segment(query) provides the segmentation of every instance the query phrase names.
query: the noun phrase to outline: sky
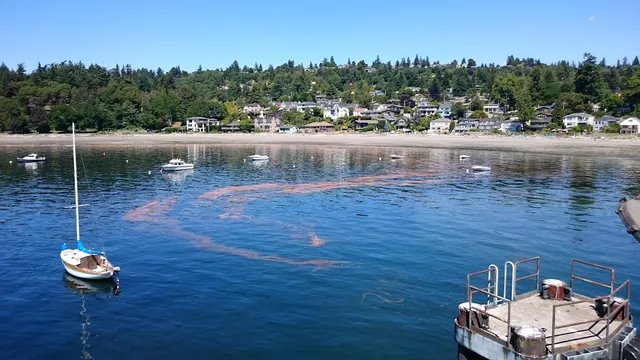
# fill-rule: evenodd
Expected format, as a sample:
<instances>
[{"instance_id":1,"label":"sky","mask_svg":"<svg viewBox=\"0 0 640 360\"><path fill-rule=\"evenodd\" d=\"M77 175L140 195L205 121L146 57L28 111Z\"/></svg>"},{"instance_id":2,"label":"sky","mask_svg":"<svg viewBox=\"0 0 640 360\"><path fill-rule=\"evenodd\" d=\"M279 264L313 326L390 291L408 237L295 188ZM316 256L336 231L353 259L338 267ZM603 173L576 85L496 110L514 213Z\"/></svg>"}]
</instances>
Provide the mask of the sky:
<instances>
[{"instance_id":1,"label":"sky","mask_svg":"<svg viewBox=\"0 0 640 360\"><path fill-rule=\"evenodd\" d=\"M225 68L236 60L242 65L279 65L291 59L308 65L310 61L317 63L333 55L339 65L349 60L372 62L378 55L383 62L419 55L442 63L472 58L479 63L505 64L507 56L532 57L547 63L566 60L579 62L586 51L600 58L604 56L610 64L626 56L631 60L640 53L640 0L548 0L526 1L513 0L473 1L468 0L388 2L351 0L285 1L113 0L108 1L42 0L1 0L0 5L0 61L13 68L22 62L29 72L41 64L65 61L95 63L109 68L130 63L133 68L168 69L176 65L185 70Z\"/></svg>"}]
</instances>

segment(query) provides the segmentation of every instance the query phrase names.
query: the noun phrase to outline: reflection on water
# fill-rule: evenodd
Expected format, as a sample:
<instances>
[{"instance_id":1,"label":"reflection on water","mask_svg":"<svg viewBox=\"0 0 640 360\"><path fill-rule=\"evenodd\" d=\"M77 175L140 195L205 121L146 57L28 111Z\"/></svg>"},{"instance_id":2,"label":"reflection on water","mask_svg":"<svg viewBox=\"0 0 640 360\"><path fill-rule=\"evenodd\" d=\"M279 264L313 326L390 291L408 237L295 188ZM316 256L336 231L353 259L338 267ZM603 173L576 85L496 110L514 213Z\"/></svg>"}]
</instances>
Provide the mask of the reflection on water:
<instances>
[{"instance_id":1,"label":"reflection on water","mask_svg":"<svg viewBox=\"0 0 640 360\"><path fill-rule=\"evenodd\" d=\"M39 166L39 163L35 162L27 162L25 163L18 163L21 165L28 171L31 172L36 172Z\"/></svg>"},{"instance_id":2,"label":"reflection on water","mask_svg":"<svg viewBox=\"0 0 640 360\"><path fill-rule=\"evenodd\" d=\"M252 166L258 167L262 167L266 166L269 162L269 160L267 159L263 160L257 160L251 161Z\"/></svg>"},{"instance_id":3,"label":"reflection on water","mask_svg":"<svg viewBox=\"0 0 640 360\"><path fill-rule=\"evenodd\" d=\"M172 171L168 171L162 172L162 175L164 179L171 183L175 185L180 185L185 182L186 178L194 174L194 169L189 169L191 170Z\"/></svg>"},{"instance_id":4,"label":"reflection on water","mask_svg":"<svg viewBox=\"0 0 640 360\"><path fill-rule=\"evenodd\" d=\"M80 309L79 313L82 318L80 339L82 346L81 355L81 359L89 360L94 358L93 357L90 352L91 345L89 343L89 339L91 335L90 329L91 323L90 321L91 317L88 312L87 305L87 295L96 295L105 294L108 296L112 294L117 295L117 288L112 280L102 281L91 281L77 278L65 272L63 276L63 284L75 294L79 295L81 300Z\"/></svg>"},{"instance_id":5,"label":"reflection on water","mask_svg":"<svg viewBox=\"0 0 640 360\"><path fill-rule=\"evenodd\" d=\"M124 268L120 275L127 294L114 300L111 283L95 283L65 276L61 287L58 254L59 239L73 239L74 214L61 208L73 200L73 158L69 147L38 149L0 148L0 158L10 159L32 150L46 153L48 160L33 172L16 163L0 162L0 227L0 262L3 266L3 286L12 291L3 297L0 315L0 357L11 359L65 359L78 357L78 330L82 330L82 357L123 360L146 358L277 358L289 359L366 358L403 359L420 357L428 347L431 359L448 359L456 352L452 322L464 297L466 274L496 263L541 255L544 277L566 276L567 259L578 258L616 267L616 275L639 282L636 263L640 248L626 233L614 211L619 198L640 189L640 161L484 151L396 148L330 147L262 144L247 146L177 145L162 147L83 147L81 141L78 148L82 156L80 191L81 202L96 205L81 208L81 233L91 245L108 248L108 254ZM174 156L197 162L195 171L159 174L152 171ZM263 153L272 157L267 165L244 162L248 154ZM468 174L466 170L477 163L492 167L491 173ZM390 153L406 155L402 161L390 161ZM459 161L460 154L471 155L472 162ZM640 299L640 293L632 287L632 298Z\"/></svg>"}]
</instances>

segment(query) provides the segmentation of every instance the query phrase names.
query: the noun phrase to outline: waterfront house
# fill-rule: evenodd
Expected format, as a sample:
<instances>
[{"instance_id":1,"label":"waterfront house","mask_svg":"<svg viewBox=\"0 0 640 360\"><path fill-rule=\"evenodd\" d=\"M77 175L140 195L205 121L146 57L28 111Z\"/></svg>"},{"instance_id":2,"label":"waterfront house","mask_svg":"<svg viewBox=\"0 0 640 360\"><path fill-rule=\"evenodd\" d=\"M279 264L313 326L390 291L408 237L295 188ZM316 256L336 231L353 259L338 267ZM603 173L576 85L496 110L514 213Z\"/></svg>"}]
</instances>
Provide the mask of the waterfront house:
<instances>
[{"instance_id":1,"label":"waterfront house","mask_svg":"<svg viewBox=\"0 0 640 360\"><path fill-rule=\"evenodd\" d=\"M375 126L377 125L379 121L377 120L356 120L355 123L355 129L357 130L361 130L366 128L370 126Z\"/></svg>"},{"instance_id":2,"label":"waterfront house","mask_svg":"<svg viewBox=\"0 0 640 360\"><path fill-rule=\"evenodd\" d=\"M528 121L527 124L532 130L537 131L541 131L548 127L552 120L553 106L540 106L536 108L536 113L535 118Z\"/></svg>"},{"instance_id":3,"label":"waterfront house","mask_svg":"<svg viewBox=\"0 0 640 360\"><path fill-rule=\"evenodd\" d=\"M478 124L478 129L482 132L491 132L495 130L500 130L501 128L501 121L496 118L492 119L479 119Z\"/></svg>"},{"instance_id":4,"label":"waterfront house","mask_svg":"<svg viewBox=\"0 0 640 360\"><path fill-rule=\"evenodd\" d=\"M365 117L373 118L377 118L378 116L382 115L382 111L376 110L367 110L360 112L360 116Z\"/></svg>"},{"instance_id":5,"label":"waterfront house","mask_svg":"<svg viewBox=\"0 0 640 360\"><path fill-rule=\"evenodd\" d=\"M320 133L333 132L334 130L334 125L325 121L321 121L323 122L315 122L305 125L301 127L302 132L311 133Z\"/></svg>"},{"instance_id":6,"label":"waterfront house","mask_svg":"<svg viewBox=\"0 0 640 360\"><path fill-rule=\"evenodd\" d=\"M599 131L597 132L605 131L606 128L612 123L619 123L620 119L609 115L605 115L605 116L597 118L594 119L593 124L593 131Z\"/></svg>"},{"instance_id":7,"label":"waterfront house","mask_svg":"<svg viewBox=\"0 0 640 360\"><path fill-rule=\"evenodd\" d=\"M415 114L417 117L421 117L432 116L438 112L438 106L437 106L426 101L420 101L415 108Z\"/></svg>"},{"instance_id":8,"label":"waterfront house","mask_svg":"<svg viewBox=\"0 0 640 360\"><path fill-rule=\"evenodd\" d=\"M634 117L630 117L620 122L620 133L623 134L640 134L640 121L639 119Z\"/></svg>"},{"instance_id":9,"label":"waterfront house","mask_svg":"<svg viewBox=\"0 0 640 360\"><path fill-rule=\"evenodd\" d=\"M221 124L220 120L214 118L198 117L191 117L186 119L186 127L187 131L200 132L206 132L213 128L217 127Z\"/></svg>"},{"instance_id":10,"label":"waterfront house","mask_svg":"<svg viewBox=\"0 0 640 360\"><path fill-rule=\"evenodd\" d=\"M294 126L281 124L279 128L279 132L282 133L297 133L298 131L297 127Z\"/></svg>"},{"instance_id":11,"label":"waterfront house","mask_svg":"<svg viewBox=\"0 0 640 360\"><path fill-rule=\"evenodd\" d=\"M297 106L299 105L295 102L281 102L281 103L276 106L281 110L286 111L297 111Z\"/></svg>"},{"instance_id":12,"label":"waterfront house","mask_svg":"<svg viewBox=\"0 0 640 360\"><path fill-rule=\"evenodd\" d=\"M430 131L438 133L448 133L449 131L452 120L447 118L439 118L441 119L434 120L430 122Z\"/></svg>"},{"instance_id":13,"label":"waterfront house","mask_svg":"<svg viewBox=\"0 0 640 360\"><path fill-rule=\"evenodd\" d=\"M314 102L299 102L296 107L296 110L299 112L305 112L312 109L317 108L319 107L318 103Z\"/></svg>"},{"instance_id":14,"label":"waterfront house","mask_svg":"<svg viewBox=\"0 0 640 360\"><path fill-rule=\"evenodd\" d=\"M254 129L257 133L258 131L263 132L270 132L272 133L279 132L280 126L282 125L280 119L273 116L269 117L260 116L255 118L254 123Z\"/></svg>"},{"instance_id":15,"label":"waterfront house","mask_svg":"<svg viewBox=\"0 0 640 360\"><path fill-rule=\"evenodd\" d=\"M522 124L520 121L512 120L506 120L501 123L500 128L501 131L506 133L510 133L521 132L523 128Z\"/></svg>"},{"instance_id":16,"label":"waterfront house","mask_svg":"<svg viewBox=\"0 0 640 360\"><path fill-rule=\"evenodd\" d=\"M224 132L236 132L240 131L240 122L238 121L234 121L230 123L221 127L221 130Z\"/></svg>"},{"instance_id":17,"label":"waterfront house","mask_svg":"<svg viewBox=\"0 0 640 360\"><path fill-rule=\"evenodd\" d=\"M266 110L265 108L258 104L252 104L243 107L243 112L248 115L253 116L257 116L261 114L262 112Z\"/></svg>"},{"instance_id":18,"label":"waterfront house","mask_svg":"<svg viewBox=\"0 0 640 360\"><path fill-rule=\"evenodd\" d=\"M504 113L500 105L496 103L492 103L484 106L483 107L483 112L487 114L489 118L493 118L494 116L503 114Z\"/></svg>"},{"instance_id":19,"label":"waterfront house","mask_svg":"<svg viewBox=\"0 0 640 360\"><path fill-rule=\"evenodd\" d=\"M594 116L584 113L574 113L563 117L563 124L566 129L570 129L577 126L585 127L593 124Z\"/></svg>"},{"instance_id":20,"label":"waterfront house","mask_svg":"<svg viewBox=\"0 0 640 360\"><path fill-rule=\"evenodd\" d=\"M402 113L403 111L403 107L399 105L395 104L388 104L387 103L385 112L389 113L398 114Z\"/></svg>"},{"instance_id":21,"label":"waterfront house","mask_svg":"<svg viewBox=\"0 0 640 360\"><path fill-rule=\"evenodd\" d=\"M349 108L345 106L338 104L331 104L333 105L328 105L323 108L323 116L326 118L330 118L334 120L335 120L342 117L348 117L349 115Z\"/></svg>"},{"instance_id":22,"label":"waterfront house","mask_svg":"<svg viewBox=\"0 0 640 360\"><path fill-rule=\"evenodd\" d=\"M449 117L453 114L451 114L452 107L452 103L448 102L444 102L440 104L438 109L441 117Z\"/></svg>"},{"instance_id":23,"label":"waterfront house","mask_svg":"<svg viewBox=\"0 0 640 360\"><path fill-rule=\"evenodd\" d=\"M463 119L456 121L456 125L453 131L457 133L468 132L472 130L476 130L478 127L480 121L477 119L469 118L471 119Z\"/></svg>"}]
</instances>

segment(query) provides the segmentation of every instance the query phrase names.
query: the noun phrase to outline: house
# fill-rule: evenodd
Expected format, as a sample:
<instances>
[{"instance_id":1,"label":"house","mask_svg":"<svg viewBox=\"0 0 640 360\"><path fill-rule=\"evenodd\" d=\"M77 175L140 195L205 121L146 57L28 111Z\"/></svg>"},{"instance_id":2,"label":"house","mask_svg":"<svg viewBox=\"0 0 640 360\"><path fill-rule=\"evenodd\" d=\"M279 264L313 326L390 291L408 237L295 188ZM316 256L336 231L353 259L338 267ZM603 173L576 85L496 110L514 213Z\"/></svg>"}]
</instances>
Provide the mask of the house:
<instances>
[{"instance_id":1,"label":"house","mask_svg":"<svg viewBox=\"0 0 640 360\"><path fill-rule=\"evenodd\" d=\"M483 107L483 112L485 112L488 116L490 118L495 117L493 116L497 115L503 114L503 111L499 104L495 103L491 103L484 106Z\"/></svg>"},{"instance_id":2,"label":"house","mask_svg":"<svg viewBox=\"0 0 640 360\"><path fill-rule=\"evenodd\" d=\"M297 133L298 131L297 127L294 126L281 124L279 128L279 132L282 133Z\"/></svg>"},{"instance_id":3,"label":"house","mask_svg":"<svg viewBox=\"0 0 640 360\"><path fill-rule=\"evenodd\" d=\"M397 118L395 122L390 122L388 119L386 120L395 125L396 129L400 130L401 129L407 129L409 126L409 120L405 118Z\"/></svg>"},{"instance_id":4,"label":"house","mask_svg":"<svg viewBox=\"0 0 640 360\"><path fill-rule=\"evenodd\" d=\"M221 129L224 132L235 132L240 131L240 122L238 121L234 121L226 125L222 126Z\"/></svg>"},{"instance_id":5,"label":"house","mask_svg":"<svg viewBox=\"0 0 640 360\"><path fill-rule=\"evenodd\" d=\"M563 117L563 124L566 129L570 129L574 127L579 126L584 127L588 125L593 125L594 116L584 113L573 113Z\"/></svg>"},{"instance_id":6,"label":"house","mask_svg":"<svg viewBox=\"0 0 640 360\"><path fill-rule=\"evenodd\" d=\"M281 110L286 111L297 111L297 106L299 105L295 102L281 102L281 103L276 106Z\"/></svg>"},{"instance_id":7,"label":"house","mask_svg":"<svg viewBox=\"0 0 640 360\"><path fill-rule=\"evenodd\" d=\"M448 102L444 102L442 103L441 103L438 109L441 117L451 117L452 103Z\"/></svg>"},{"instance_id":8,"label":"house","mask_svg":"<svg viewBox=\"0 0 640 360\"><path fill-rule=\"evenodd\" d=\"M323 109L323 116L335 120L342 117L346 117L349 116L349 108L345 106L341 106L340 104L334 104L326 106Z\"/></svg>"},{"instance_id":9,"label":"house","mask_svg":"<svg viewBox=\"0 0 640 360\"><path fill-rule=\"evenodd\" d=\"M478 129L482 132L492 132L495 130L500 130L501 128L501 121L497 119L479 119L478 125Z\"/></svg>"},{"instance_id":10,"label":"house","mask_svg":"<svg viewBox=\"0 0 640 360\"><path fill-rule=\"evenodd\" d=\"M421 117L432 116L438 112L438 106L435 105L425 101L420 101L415 108L415 114L417 117Z\"/></svg>"},{"instance_id":11,"label":"house","mask_svg":"<svg viewBox=\"0 0 640 360\"><path fill-rule=\"evenodd\" d=\"M445 118L439 118L441 119L434 120L430 122L430 131L438 133L448 133L450 129L450 125L452 121L451 119Z\"/></svg>"},{"instance_id":12,"label":"house","mask_svg":"<svg viewBox=\"0 0 640 360\"><path fill-rule=\"evenodd\" d=\"M299 112L305 112L308 110L315 109L313 108L317 108L320 106L315 102L301 102L297 104L296 109Z\"/></svg>"},{"instance_id":13,"label":"house","mask_svg":"<svg viewBox=\"0 0 640 360\"><path fill-rule=\"evenodd\" d=\"M355 123L355 129L357 130L361 130L366 128L370 126L375 126L380 122L377 120L356 120Z\"/></svg>"},{"instance_id":14,"label":"house","mask_svg":"<svg viewBox=\"0 0 640 360\"><path fill-rule=\"evenodd\" d=\"M376 110L366 110L361 112L360 111L360 116L364 117L375 118L381 115L382 115L382 111Z\"/></svg>"},{"instance_id":15,"label":"house","mask_svg":"<svg viewBox=\"0 0 640 360\"><path fill-rule=\"evenodd\" d=\"M469 131L477 129L480 121L479 119L461 119L456 122L456 125L453 131L457 133L464 132L469 132Z\"/></svg>"},{"instance_id":16,"label":"house","mask_svg":"<svg viewBox=\"0 0 640 360\"><path fill-rule=\"evenodd\" d=\"M398 114L402 113L403 109L403 107L399 105L395 104L388 104L387 103L385 112L390 113Z\"/></svg>"},{"instance_id":17,"label":"house","mask_svg":"<svg viewBox=\"0 0 640 360\"><path fill-rule=\"evenodd\" d=\"M507 120L501 123L500 128L501 131L506 133L517 132L521 132L523 128L521 121Z\"/></svg>"},{"instance_id":18,"label":"house","mask_svg":"<svg viewBox=\"0 0 640 360\"><path fill-rule=\"evenodd\" d=\"M281 120L273 116L269 117L260 116L255 118L254 123L254 129L257 133L258 131L263 132L270 132L272 133L279 132L280 126L282 125Z\"/></svg>"},{"instance_id":19,"label":"house","mask_svg":"<svg viewBox=\"0 0 640 360\"><path fill-rule=\"evenodd\" d=\"M327 99L326 95L322 94L319 94L315 96L315 101L320 104L322 104L327 103Z\"/></svg>"},{"instance_id":20,"label":"house","mask_svg":"<svg viewBox=\"0 0 640 360\"><path fill-rule=\"evenodd\" d=\"M374 90L376 91L372 91L368 94L371 96L385 96L386 94L384 90Z\"/></svg>"},{"instance_id":21,"label":"house","mask_svg":"<svg viewBox=\"0 0 640 360\"><path fill-rule=\"evenodd\" d=\"M552 106L540 106L536 108L536 114L535 119L528 120L527 125L534 131L542 131L549 126L552 120L553 108Z\"/></svg>"},{"instance_id":22,"label":"house","mask_svg":"<svg viewBox=\"0 0 640 360\"><path fill-rule=\"evenodd\" d=\"M593 124L593 131L599 131L597 132L605 131L606 128L612 123L616 123L620 122L620 119L609 115L605 115L605 116L597 118L594 119Z\"/></svg>"},{"instance_id":23,"label":"house","mask_svg":"<svg viewBox=\"0 0 640 360\"><path fill-rule=\"evenodd\" d=\"M366 111L368 111L368 109L363 107L355 107L353 110L352 115L355 116L362 116L362 113Z\"/></svg>"},{"instance_id":24,"label":"house","mask_svg":"<svg viewBox=\"0 0 640 360\"><path fill-rule=\"evenodd\" d=\"M334 125L330 123L324 121L322 122L315 122L302 126L302 131L308 133L316 133L333 132L334 130Z\"/></svg>"},{"instance_id":25,"label":"house","mask_svg":"<svg viewBox=\"0 0 640 360\"><path fill-rule=\"evenodd\" d=\"M261 106L262 105L256 104L251 104L253 105L248 105L243 107L242 111L246 114L256 116L261 114L266 109Z\"/></svg>"},{"instance_id":26,"label":"house","mask_svg":"<svg viewBox=\"0 0 640 360\"><path fill-rule=\"evenodd\" d=\"M620 133L623 134L640 134L640 121L639 119L634 117L630 117L620 122Z\"/></svg>"},{"instance_id":27,"label":"house","mask_svg":"<svg viewBox=\"0 0 640 360\"><path fill-rule=\"evenodd\" d=\"M187 131L202 132L207 132L210 128L219 126L221 122L217 119L213 118L199 117L191 117L186 119L187 123L186 125Z\"/></svg>"}]
</instances>

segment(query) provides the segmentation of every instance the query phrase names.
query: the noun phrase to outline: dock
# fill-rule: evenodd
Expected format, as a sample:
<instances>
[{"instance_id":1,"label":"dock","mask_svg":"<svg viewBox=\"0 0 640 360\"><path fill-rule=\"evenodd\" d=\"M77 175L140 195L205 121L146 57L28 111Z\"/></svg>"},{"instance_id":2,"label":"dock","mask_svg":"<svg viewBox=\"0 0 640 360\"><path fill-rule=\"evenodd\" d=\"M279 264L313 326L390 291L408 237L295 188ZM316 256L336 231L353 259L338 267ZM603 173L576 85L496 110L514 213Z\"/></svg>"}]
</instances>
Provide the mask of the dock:
<instances>
[{"instance_id":1,"label":"dock","mask_svg":"<svg viewBox=\"0 0 640 360\"><path fill-rule=\"evenodd\" d=\"M576 259L571 260L570 272L564 281L560 279L541 278L540 257L533 257L528 259L504 262L502 280L498 266L491 264L487 269L467 275L466 301L460 304L454 324L459 360L522 360L526 359L577 360L605 359L610 360L640 360L640 338L636 338L637 331L633 325L630 300L631 288L630 279L617 284L613 268ZM598 295L590 297L581 294L575 290L591 290ZM588 278L583 273L596 274Z\"/></svg>"}]
</instances>

